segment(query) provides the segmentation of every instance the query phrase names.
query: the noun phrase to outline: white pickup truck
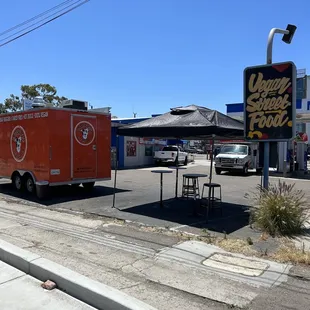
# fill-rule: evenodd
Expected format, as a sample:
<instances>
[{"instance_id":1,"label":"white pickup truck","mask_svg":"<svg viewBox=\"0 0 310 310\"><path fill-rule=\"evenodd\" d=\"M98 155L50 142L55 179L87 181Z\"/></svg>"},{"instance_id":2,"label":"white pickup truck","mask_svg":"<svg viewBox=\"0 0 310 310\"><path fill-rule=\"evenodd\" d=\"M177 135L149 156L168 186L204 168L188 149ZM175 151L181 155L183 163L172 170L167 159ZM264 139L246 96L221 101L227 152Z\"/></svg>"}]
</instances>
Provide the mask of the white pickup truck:
<instances>
[{"instance_id":1,"label":"white pickup truck","mask_svg":"<svg viewBox=\"0 0 310 310\"><path fill-rule=\"evenodd\" d=\"M219 153L215 158L215 168L216 174L221 174L222 171L226 171L231 172L235 171L237 172L241 172L246 175L249 169L256 169L257 173L259 173L262 171L262 167L260 166L259 155L258 143L253 143L249 144L243 143L245 144L227 144L222 146Z\"/></svg>"},{"instance_id":2,"label":"white pickup truck","mask_svg":"<svg viewBox=\"0 0 310 310\"><path fill-rule=\"evenodd\" d=\"M188 153L184 152L177 146L166 146L160 151L156 151L154 155L154 159L156 164L158 165L166 163L168 163L176 165L177 161L177 157L178 159L178 164L180 164L187 165L188 161Z\"/></svg>"}]
</instances>

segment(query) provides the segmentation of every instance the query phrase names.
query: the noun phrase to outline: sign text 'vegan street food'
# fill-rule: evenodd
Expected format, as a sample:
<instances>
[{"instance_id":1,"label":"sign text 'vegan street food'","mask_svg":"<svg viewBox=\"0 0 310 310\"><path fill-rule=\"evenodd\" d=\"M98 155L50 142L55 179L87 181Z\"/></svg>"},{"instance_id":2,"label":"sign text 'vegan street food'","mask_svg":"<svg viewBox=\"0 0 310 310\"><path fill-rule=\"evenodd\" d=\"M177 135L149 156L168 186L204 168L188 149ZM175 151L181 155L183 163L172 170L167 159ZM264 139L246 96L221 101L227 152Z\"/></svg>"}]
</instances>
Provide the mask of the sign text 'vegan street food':
<instances>
[{"instance_id":1,"label":"sign text 'vegan street food'","mask_svg":"<svg viewBox=\"0 0 310 310\"><path fill-rule=\"evenodd\" d=\"M296 101L295 96L296 68L292 62L285 63L246 68L244 72L244 110L245 132L245 138L254 141L269 141L290 140L294 135L294 128Z\"/></svg>"}]
</instances>

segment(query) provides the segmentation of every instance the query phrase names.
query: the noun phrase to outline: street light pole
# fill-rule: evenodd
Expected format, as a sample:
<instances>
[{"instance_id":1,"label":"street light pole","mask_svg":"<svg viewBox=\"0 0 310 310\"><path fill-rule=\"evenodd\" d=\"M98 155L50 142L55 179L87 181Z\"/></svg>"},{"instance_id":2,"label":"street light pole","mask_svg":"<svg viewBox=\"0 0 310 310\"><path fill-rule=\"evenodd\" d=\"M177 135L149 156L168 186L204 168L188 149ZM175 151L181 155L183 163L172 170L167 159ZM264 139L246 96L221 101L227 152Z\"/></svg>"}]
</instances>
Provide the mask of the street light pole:
<instances>
[{"instance_id":1,"label":"street light pole","mask_svg":"<svg viewBox=\"0 0 310 310\"><path fill-rule=\"evenodd\" d=\"M289 30L285 30L277 28L272 28L270 32L268 37L267 50L267 64L272 64L272 55L273 43L274 35L277 33L281 34L286 35L290 33Z\"/></svg>"},{"instance_id":2,"label":"street light pole","mask_svg":"<svg viewBox=\"0 0 310 310\"><path fill-rule=\"evenodd\" d=\"M267 48L267 61L266 59L267 65L273 64L272 63L272 55L273 41L275 34L283 34L283 38L282 39L285 43L290 44L294 34L297 27L294 25L290 25L289 23L286 30L277 28L273 28L271 29L268 37ZM264 170L263 187L268 190L269 183L269 179L270 149L270 142L264 142ZM296 102L292 102L292 104L296 104Z\"/></svg>"}]
</instances>

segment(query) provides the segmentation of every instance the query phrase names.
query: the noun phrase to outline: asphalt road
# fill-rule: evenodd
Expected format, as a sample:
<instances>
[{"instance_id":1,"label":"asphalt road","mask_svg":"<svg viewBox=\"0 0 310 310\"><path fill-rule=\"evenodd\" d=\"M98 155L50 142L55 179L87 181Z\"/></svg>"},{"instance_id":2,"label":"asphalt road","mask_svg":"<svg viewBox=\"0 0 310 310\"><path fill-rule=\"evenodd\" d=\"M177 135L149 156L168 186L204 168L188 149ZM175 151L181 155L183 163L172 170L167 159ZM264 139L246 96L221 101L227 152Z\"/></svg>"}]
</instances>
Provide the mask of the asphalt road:
<instances>
[{"instance_id":1,"label":"asphalt road","mask_svg":"<svg viewBox=\"0 0 310 310\"><path fill-rule=\"evenodd\" d=\"M17 193L13 190L10 184L5 181L0 183L0 192L4 199L20 201L27 204L61 210L73 211L117 218L142 223L149 226L164 227L186 230L193 233L197 233L196 228L200 229L205 220L205 216L190 216L195 206L191 201L185 202L181 200L171 200L175 197L176 177L176 171L164 175L164 184L163 197L167 202L167 207L161 210L159 206L160 176L151 172L152 168L143 168L141 169L131 169L118 171L115 208L112 208L113 196L114 172L111 181L99 182L92 193L86 193L82 187L76 188L66 186L59 188L54 188L51 194L51 198L45 201L39 201L32 197ZM227 227L205 227L218 232L232 233L247 225L247 220L244 216L244 209L253 203L251 196L257 189L257 185L261 183L261 177L253 173L248 176L232 175L227 174L217 175L213 172L213 181L221 184L224 207L223 218L234 218L241 220L234 225ZM187 168L179 170L178 194L179 198L182 188L182 173L205 173L209 175L210 163L202 159L205 155L200 155L195 163L182 168ZM289 184L296 183L296 188L304 190L307 197L309 197L309 181L286 179ZM209 182L207 177L199 179L201 191L204 182ZM271 177L270 182L278 182L278 178ZM247 199L244 195L250 195Z\"/></svg>"},{"instance_id":2,"label":"asphalt road","mask_svg":"<svg viewBox=\"0 0 310 310\"><path fill-rule=\"evenodd\" d=\"M217 278L213 278L213 285L201 282L211 278L210 274L204 278L198 278L202 270L194 266L173 263L165 267L162 279L158 278L163 267L158 271L159 266L150 264L149 260L163 250L179 244L182 240L176 235L164 235L157 232L154 227L167 227L182 231L184 230L202 229L194 223L204 222L204 218L197 218L189 215L192 205L184 206L178 201L175 208L160 209L157 203L159 196L159 176L151 173L150 168L119 171L117 186L117 209L112 209L112 189L113 181L99 183L93 194L88 194L81 188L77 189L66 187L55 190L51 199L42 203L30 197L17 194L4 182L0 187L2 201L0 205L0 238L21 247L28 248L32 251L89 277L122 290L160 309L230 309L232 300L232 286L236 289L235 295L244 309L309 309L308 293L310 288L309 284L310 277L304 277L310 272L307 268L299 270L292 269L291 274L287 282L271 289L259 288L235 284ZM243 196L254 191L261 178L253 174L248 177L224 174L219 176L214 175L214 181L220 183L222 187L224 201L230 209L248 205L251 201ZM164 176L164 198L168 200L174 197L175 181L175 172ZM199 159L194 165L189 165L186 170L180 170L181 175L186 172L201 173L209 173L209 163ZM128 225L103 217L96 216L96 214L121 218L146 224L152 227ZM287 180L286 183L296 183L296 188L305 190L308 198L309 181L301 180ZM170 281L167 275L175 268L179 268ZM185 278L190 280L191 291L181 283L186 283ZM235 218L224 218L225 224L235 222ZM243 227L233 227L231 233L237 233ZM271 182L277 182L278 178L271 178ZM184 274L183 280L176 277ZM143 273L142 270L149 271L149 274ZM82 214L74 214L75 210ZM243 221L240 225L248 225ZM205 290L201 290L202 284Z\"/></svg>"}]
</instances>

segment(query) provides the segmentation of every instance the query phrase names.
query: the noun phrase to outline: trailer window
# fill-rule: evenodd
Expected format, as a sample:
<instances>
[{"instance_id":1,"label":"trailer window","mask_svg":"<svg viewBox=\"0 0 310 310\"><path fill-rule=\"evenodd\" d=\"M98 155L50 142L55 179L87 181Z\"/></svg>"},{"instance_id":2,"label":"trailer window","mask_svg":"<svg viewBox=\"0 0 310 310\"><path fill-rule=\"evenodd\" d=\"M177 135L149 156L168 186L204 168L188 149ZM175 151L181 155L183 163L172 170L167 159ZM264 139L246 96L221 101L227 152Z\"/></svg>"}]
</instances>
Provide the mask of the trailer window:
<instances>
[{"instance_id":1,"label":"trailer window","mask_svg":"<svg viewBox=\"0 0 310 310\"><path fill-rule=\"evenodd\" d=\"M220 153L225 154L232 154L236 153L241 154L248 154L248 146L242 145L227 145L222 147Z\"/></svg>"}]
</instances>

